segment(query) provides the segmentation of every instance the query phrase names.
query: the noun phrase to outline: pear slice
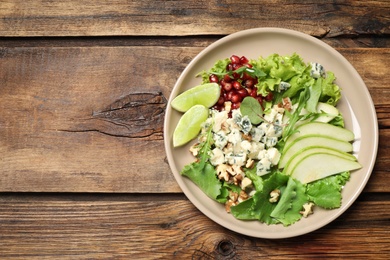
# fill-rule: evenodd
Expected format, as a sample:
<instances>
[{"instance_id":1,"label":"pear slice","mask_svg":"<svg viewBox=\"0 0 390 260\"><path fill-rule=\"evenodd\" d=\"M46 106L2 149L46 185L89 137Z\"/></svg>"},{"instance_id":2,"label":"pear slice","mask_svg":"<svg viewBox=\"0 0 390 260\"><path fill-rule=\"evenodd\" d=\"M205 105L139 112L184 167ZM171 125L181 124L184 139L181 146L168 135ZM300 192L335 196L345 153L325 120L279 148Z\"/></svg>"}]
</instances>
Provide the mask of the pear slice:
<instances>
[{"instance_id":1,"label":"pear slice","mask_svg":"<svg viewBox=\"0 0 390 260\"><path fill-rule=\"evenodd\" d=\"M318 114L319 113L325 113L318 116L314 121L318 122L322 122L327 123L329 122L337 116L339 115L339 110L335 107L332 105L326 103L320 102L319 101L316 108ZM300 115L305 115L309 113L306 109L302 109ZM301 121L304 122L306 121Z\"/></svg>"},{"instance_id":2,"label":"pear slice","mask_svg":"<svg viewBox=\"0 0 390 260\"><path fill-rule=\"evenodd\" d=\"M307 135L320 135L349 142L354 140L354 133L347 129L329 124L321 122L310 122L301 125L296 128L297 132L292 135L287 139L284 147L286 148L296 139L302 136Z\"/></svg>"},{"instance_id":3,"label":"pear slice","mask_svg":"<svg viewBox=\"0 0 390 260\"><path fill-rule=\"evenodd\" d=\"M310 147L320 146L323 147L331 148L345 152L351 152L353 148L351 143L337 139L328 136L318 135L305 135L295 139L293 142L284 148L278 165L279 169L284 168L286 164L290 159L293 155L299 152L303 149Z\"/></svg>"},{"instance_id":4,"label":"pear slice","mask_svg":"<svg viewBox=\"0 0 390 260\"><path fill-rule=\"evenodd\" d=\"M333 148L317 146L310 146L303 149L298 153L294 154L288 161L285 166L283 170L283 174L290 175L292 171L294 166L304 158L312 154L319 153L326 153L338 156L338 157L353 161L357 161L356 157L349 153L337 150Z\"/></svg>"},{"instance_id":5,"label":"pear slice","mask_svg":"<svg viewBox=\"0 0 390 260\"><path fill-rule=\"evenodd\" d=\"M332 175L347 171L350 171L358 169L362 167L358 162L336 156L337 155L326 153L314 153L316 154L311 154L303 158L298 162L294 165L291 166L292 168L291 176L304 184L312 182Z\"/></svg>"}]
</instances>

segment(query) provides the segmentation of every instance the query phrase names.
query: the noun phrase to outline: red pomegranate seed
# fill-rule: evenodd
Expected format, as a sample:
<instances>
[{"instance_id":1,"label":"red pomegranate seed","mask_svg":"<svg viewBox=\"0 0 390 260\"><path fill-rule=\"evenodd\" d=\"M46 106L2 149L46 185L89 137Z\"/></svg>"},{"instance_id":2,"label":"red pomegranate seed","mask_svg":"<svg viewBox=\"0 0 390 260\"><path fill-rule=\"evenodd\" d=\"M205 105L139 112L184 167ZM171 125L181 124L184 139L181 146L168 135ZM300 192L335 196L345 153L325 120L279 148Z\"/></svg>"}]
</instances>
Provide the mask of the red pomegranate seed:
<instances>
[{"instance_id":1,"label":"red pomegranate seed","mask_svg":"<svg viewBox=\"0 0 390 260\"><path fill-rule=\"evenodd\" d=\"M263 103L263 99L262 96L257 96L256 98L261 105Z\"/></svg>"},{"instance_id":2,"label":"red pomegranate seed","mask_svg":"<svg viewBox=\"0 0 390 260\"><path fill-rule=\"evenodd\" d=\"M218 83L219 81L219 79L217 75L213 74L212 73L209 77L209 81L212 83Z\"/></svg>"},{"instance_id":3,"label":"red pomegranate seed","mask_svg":"<svg viewBox=\"0 0 390 260\"><path fill-rule=\"evenodd\" d=\"M224 105L225 100L223 96L220 96L218 100L217 105L221 105L220 106Z\"/></svg>"},{"instance_id":4,"label":"red pomegranate seed","mask_svg":"<svg viewBox=\"0 0 390 260\"><path fill-rule=\"evenodd\" d=\"M226 83L227 82L223 79L221 80L219 81L221 82L219 82L222 87L224 87Z\"/></svg>"},{"instance_id":5,"label":"red pomegranate seed","mask_svg":"<svg viewBox=\"0 0 390 260\"><path fill-rule=\"evenodd\" d=\"M250 79L245 80L243 83L243 85L249 88L253 87L254 85L254 80L250 78Z\"/></svg>"},{"instance_id":6,"label":"red pomegranate seed","mask_svg":"<svg viewBox=\"0 0 390 260\"><path fill-rule=\"evenodd\" d=\"M223 80L226 82L231 82L232 80L232 78L227 74L225 74Z\"/></svg>"},{"instance_id":7,"label":"red pomegranate seed","mask_svg":"<svg viewBox=\"0 0 390 260\"><path fill-rule=\"evenodd\" d=\"M242 87L241 83L237 81L234 81L232 82L233 88L237 90L242 89Z\"/></svg>"},{"instance_id":8,"label":"red pomegranate seed","mask_svg":"<svg viewBox=\"0 0 390 260\"><path fill-rule=\"evenodd\" d=\"M238 103L242 101L242 99L241 95L240 95L237 93L236 93L231 96L231 100L233 104L236 103Z\"/></svg>"},{"instance_id":9,"label":"red pomegranate seed","mask_svg":"<svg viewBox=\"0 0 390 260\"><path fill-rule=\"evenodd\" d=\"M226 82L223 87L223 89L227 92L231 91L233 87L232 84L233 83L227 82Z\"/></svg>"},{"instance_id":10,"label":"red pomegranate seed","mask_svg":"<svg viewBox=\"0 0 390 260\"><path fill-rule=\"evenodd\" d=\"M241 79L244 81L248 79L252 79L252 78L248 73L244 72L242 75Z\"/></svg>"},{"instance_id":11,"label":"red pomegranate seed","mask_svg":"<svg viewBox=\"0 0 390 260\"><path fill-rule=\"evenodd\" d=\"M229 91L228 93L227 91L226 98L225 99L229 101L232 101L232 96L236 93L233 91Z\"/></svg>"},{"instance_id":12,"label":"red pomegranate seed","mask_svg":"<svg viewBox=\"0 0 390 260\"><path fill-rule=\"evenodd\" d=\"M268 92L270 93L264 98L267 102L272 101L273 97L273 93L272 92Z\"/></svg>"},{"instance_id":13,"label":"red pomegranate seed","mask_svg":"<svg viewBox=\"0 0 390 260\"><path fill-rule=\"evenodd\" d=\"M240 78L240 74L235 72L234 71L232 75L234 79L235 80L236 80Z\"/></svg>"},{"instance_id":14,"label":"red pomegranate seed","mask_svg":"<svg viewBox=\"0 0 390 260\"><path fill-rule=\"evenodd\" d=\"M244 65L242 65L238 63L239 64L233 64L233 70L236 70L242 67Z\"/></svg>"},{"instance_id":15,"label":"red pomegranate seed","mask_svg":"<svg viewBox=\"0 0 390 260\"><path fill-rule=\"evenodd\" d=\"M240 63L242 64L246 64L250 61L244 56L243 55L240 59Z\"/></svg>"},{"instance_id":16,"label":"red pomegranate seed","mask_svg":"<svg viewBox=\"0 0 390 260\"><path fill-rule=\"evenodd\" d=\"M229 71L233 71L233 65L234 64L230 63L226 66L226 70Z\"/></svg>"},{"instance_id":17,"label":"red pomegranate seed","mask_svg":"<svg viewBox=\"0 0 390 260\"><path fill-rule=\"evenodd\" d=\"M239 108L241 103L237 102L239 103L233 103L231 107L233 109L238 109Z\"/></svg>"},{"instance_id":18,"label":"red pomegranate seed","mask_svg":"<svg viewBox=\"0 0 390 260\"><path fill-rule=\"evenodd\" d=\"M257 92L257 90L252 89L251 93L250 94L251 97L257 98L258 97Z\"/></svg>"},{"instance_id":19,"label":"red pomegranate seed","mask_svg":"<svg viewBox=\"0 0 390 260\"><path fill-rule=\"evenodd\" d=\"M232 55L230 58L231 62L234 64L239 64L240 62L240 58L236 55Z\"/></svg>"},{"instance_id":20,"label":"red pomegranate seed","mask_svg":"<svg viewBox=\"0 0 390 260\"><path fill-rule=\"evenodd\" d=\"M249 94L247 90L248 89L243 88L237 91L237 93L243 98L247 97Z\"/></svg>"}]
</instances>

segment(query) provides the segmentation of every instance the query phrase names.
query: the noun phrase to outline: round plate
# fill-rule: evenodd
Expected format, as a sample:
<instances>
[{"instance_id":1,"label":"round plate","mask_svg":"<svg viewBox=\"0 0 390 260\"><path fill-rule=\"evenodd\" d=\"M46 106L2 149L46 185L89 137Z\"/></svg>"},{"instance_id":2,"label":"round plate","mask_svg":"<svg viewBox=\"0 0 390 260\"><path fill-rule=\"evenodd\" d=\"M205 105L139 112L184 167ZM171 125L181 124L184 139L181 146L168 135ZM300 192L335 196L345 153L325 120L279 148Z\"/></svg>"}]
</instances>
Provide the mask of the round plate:
<instances>
[{"instance_id":1,"label":"round plate","mask_svg":"<svg viewBox=\"0 0 390 260\"><path fill-rule=\"evenodd\" d=\"M357 198L365 186L371 174L375 162L378 143L378 127L376 114L372 99L362 79L350 63L338 52L320 40L300 32L277 28L257 28L238 32L225 37L210 45L196 56L182 73L172 91L167 108L164 126L164 137L165 147L169 164L177 182L190 201L203 213L211 219L224 227L244 235L262 238L283 238L292 237L308 233L321 228L335 219L348 209ZM225 211L224 205L217 203L208 197L193 183L187 178L180 175L180 170L187 164L195 160L188 150L191 144L173 149L172 140L173 133L179 119L182 114L172 109L169 105L173 98L182 92L201 83L201 79L195 77L200 71L210 69L217 60L227 58L234 54L240 56L245 56L250 59L256 59L261 56L266 57L271 54L290 55L295 52L300 55L305 62L318 62L323 65L325 69L334 72L337 78L336 83L342 88L342 98L337 106L345 118L345 126L355 133L356 139L353 145L355 154L363 167L359 170L353 172L349 181L342 192L342 207L332 210L324 210L316 207L314 213L307 218L303 218L291 226L285 227L281 225L268 225L255 221L244 221L236 219Z\"/></svg>"}]
</instances>

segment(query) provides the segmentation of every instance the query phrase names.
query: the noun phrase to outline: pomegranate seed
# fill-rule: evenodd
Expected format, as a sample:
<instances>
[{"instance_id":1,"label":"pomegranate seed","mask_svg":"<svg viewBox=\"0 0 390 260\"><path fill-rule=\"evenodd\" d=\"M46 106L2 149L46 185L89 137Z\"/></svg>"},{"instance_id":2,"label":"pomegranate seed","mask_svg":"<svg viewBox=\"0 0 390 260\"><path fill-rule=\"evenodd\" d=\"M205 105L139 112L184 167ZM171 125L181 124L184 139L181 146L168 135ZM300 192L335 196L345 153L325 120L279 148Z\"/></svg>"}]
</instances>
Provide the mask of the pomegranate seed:
<instances>
[{"instance_id":1,"label":"pomegranate seed","mask_svg":"<svg viewBox=\"0 0 390 260\"><path fill-rule=\"evenodd\" d=\"M232 75L235 80L239 79L240 78L240 74L235 72L234 71Z\"/></svg>"},{"instance_id":2,"label":"pomegranate seed","mask_svg":"<svg viewBox=\"0 0 390 260\"><path fill-rule=\"evenodd\" d=\"M219 82L222 87L224 87L226 83L227 82L223 79Z\"/></svg>"},{"instance_id":3,"label":"pomegranate seed","mask_svg":"<svg viewBox=\"0 0 390 260\"><path fill-rule=\"evenodd\" d=\"M262 96L257 96L256 98L261 105L263 103L263 99Z\"/></svg>"},{"instance_id":4,"label":"pomegranate seed","mask_svg":"<svg viewBox=\"0 0 390 260\"><path fill-rule=\"evenodd\" d=\"M239 64L240 62L240 58L236 55L232 55L230 58L231 62L234 64Z\"/></svg>"},{"instance_id":5,"label":"pomegranate seed","mask_svg":"<svg viewBox=\"0 0 390 260\"><path fill-rule=\"evenodd\" d=\"M236 70L243 66L244 65L238 64L233 64L233 70Z\"/></svg>"},{"instance_id":6,"label":"pomegranate seed","mask_svg":"<svg viewBox=\"0 0 390 260\"><path fill-rule=\"evenodd\" d=\"M233 109L238 109L239 108L241 103L237 102L239 103L233 103L231 107Z\"/></svg>"},{"instance_id":7,"label":"pomegranate seed","mask_svg":"<svg viewBox=\"0 0 390 260\"><path fill-rule=\"evenodd\" d=\"M212 73L209 77L209 81L212 83L218 83L219 81L219 79L217 75L213 74Z\"/></svg>"},{"instance_id":8,"label":"pomegranate seed","mask_svg":"<svg viewBox=\"0 0 390 260\"><path fill-rule=\"evenodd\" d=\"M252 79L248 79L244 81L243 84L245 86L250 88L254 86L254 80Z\"/></svg>"},{"instance_id":9,"label":"pomegranate seed","mask_svg":"<svg viewBox=\"0 0 390 260\"><path fill-rule=\"evenodd\" d=\"M247 80L248 79L252 79L252 78L248 73L244 72L241 78L243 81Z\"/></svg>"},{"instance_id":10,"label":"pomegranate seed","mask_svg":"<svg viewBox=\"0 0 390 260\"><path fill-rule=\"evenodd\" d=\"M243 55L240 59L240 63L242 64L246 64L250 61L244 56Z\"/></svg>"},{"instance_id":11,"label":"pomegranate seed","mask_svg":"<svg viewBox=\"0 0 390 260\"><path fill-rule=\"evenodd\" d=\"M241 83L237 81L233 81L232 86L233 84L233 88L237 90L242 89L242 87Z\"/></svg>"},{"instance_id":12,"label":"pomegranate seed","mask_svg":"<svg viewBox=\"0 0 390 260\"><path fill-rule=\"evenodd\" d=\"M220 96L218 100L217 105L221 105L220 106L224 105L225 100L223 96Z\"/></svg>"},{"instance_id":13,"label":"pomegranate seed","mask_svg":"<svg viewBox=\"0 0 390 260\"><path fill-rule=\"evenodd\" d=\"M234 91L230 91L228 92L227 92L226 96L226 100L231 101L232 101L232 96L236 93Z\"/></svg>"},{"instance_id":14,"label":"pomegranate seed","mask_svg":"<svg viewBox=\"0 0 390 260\"><path fill-rule=\"evenodd\" d=\"M226 70L229 71L233 71L233 66L230 62L226 67Z\"/></svg>"},{"instance_id":15,"label":"pomegranate seed","mask_svg":"<svg viewBox=\"0 0 390 260\"><path fill-rule=\"evenodd\" d=\"M270 93L264 98L267 102L272 101L273 97L273 93L272 92L268 92Z\"/></svg>"},{"instance_id":16,"label":"pomegranate seed","mask_svg":"<svg viewBox=\"0 0 390 260\"><path fill-rule=\"evenodd\" d=\"M223 80L226 82L231 82L232 80L232 78L227 74L225 74Z\"/></svg>"},{"instance_id":17,"label":"pomegranate seed","mask_svg":"<svg viewBox=\"0 0 390 260\"><path fill-rule=\"evenodd\" d=\"M226 82L223 87L223 89L227 92L231 91L233 87L232 83L228 82Z\"/></svg>"},{"instance_id":18,"label":"pomegranate seed","mask_svg":"<svg viewBox=\"0 0 390 260\"><path fill-rule=\"evenodd\" d=\"M237 93L243 98L247 97L249 94L247 90L248 89L243 88L237 91Z\"/></svg>"},{"instance_id":19,"label":"pomegranate seed","mask_svg":"<svg viewBox=\"0 0 390 260\"><path fill-rule=\"evenodd\" d=\"M250 96L255 98L258 97L257 92L257 90L252 89L251 94L250 92Z\"/></svg>"},{"instance_id":20,"label":"pomegranate seed","mask_svg":"<svg viewBox=\"0 0 390 260\"><path fill-rule=\"evenodd\" d=\"M237 93L236 93L231 96L231 100L233 104L236 103L238 103L242 101L242 99L241 95L240 95Z\"/></svg>"},{"instance_id":21,"label":"pomegranate seed","mask_svg":"<svg viewBox=\"0 0 390 260\"><path fill-rule=\"evenodd\" d=\"M247 63L242 65L246 66L248 68L252 68L253 66L251 64Z\"/></svg>"}]
</instances>

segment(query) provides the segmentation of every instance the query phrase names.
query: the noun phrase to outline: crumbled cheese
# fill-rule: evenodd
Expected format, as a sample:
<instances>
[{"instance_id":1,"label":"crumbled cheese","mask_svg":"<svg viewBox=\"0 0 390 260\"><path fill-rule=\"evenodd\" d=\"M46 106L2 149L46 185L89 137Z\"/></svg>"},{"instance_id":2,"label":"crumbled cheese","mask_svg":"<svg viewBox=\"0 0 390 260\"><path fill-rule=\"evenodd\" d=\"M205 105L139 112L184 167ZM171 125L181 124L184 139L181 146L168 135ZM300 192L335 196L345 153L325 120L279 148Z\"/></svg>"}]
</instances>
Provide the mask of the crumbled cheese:
<instances>
[{"instance_id":1,"label":"crumbled cheese","mask_svg":"<svg viewBox=\"0 0 390 260\"><path fill-rule=\"evenodd\" d=\"M324 67L321 64L314 62L311 63L311 68L310 75L311 77L316 78L325 77L325 71Z\"/></svg>"},{"instance_id":2,"label":"crumbled cheese","mask_svg":"<svg viewBox=\"0 0 390 260\"><path fill-rule=\"evenodd\" d=\"M222 164L225 162L225 158L224 154L222 150L218 148L214 148L211 152L210 157L210 163L215 166Z\"/></svg>"}]
</instances>

